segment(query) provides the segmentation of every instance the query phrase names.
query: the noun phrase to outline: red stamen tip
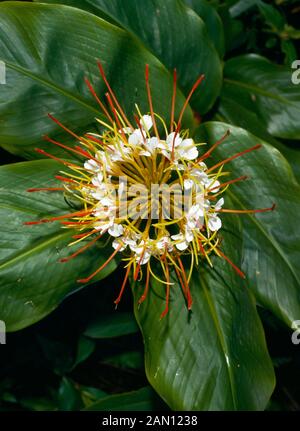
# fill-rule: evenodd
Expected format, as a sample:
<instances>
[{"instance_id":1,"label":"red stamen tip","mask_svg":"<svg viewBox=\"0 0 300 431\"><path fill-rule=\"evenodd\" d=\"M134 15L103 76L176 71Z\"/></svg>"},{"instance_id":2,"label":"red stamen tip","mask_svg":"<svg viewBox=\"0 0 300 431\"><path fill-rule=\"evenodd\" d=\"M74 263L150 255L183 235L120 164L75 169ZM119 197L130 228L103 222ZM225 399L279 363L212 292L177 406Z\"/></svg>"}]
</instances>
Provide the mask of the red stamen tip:
<instances>
[{"instance_id":1,"label":"red stamen tip","mask_svg":"<svg viewBox=\"0 0 300 431\"><path fill-rule=\"evenodd\" d=\"M147 82L149 79L149 64L146 64L145 67L145 78Z\"/></svg>"}]
</instances>

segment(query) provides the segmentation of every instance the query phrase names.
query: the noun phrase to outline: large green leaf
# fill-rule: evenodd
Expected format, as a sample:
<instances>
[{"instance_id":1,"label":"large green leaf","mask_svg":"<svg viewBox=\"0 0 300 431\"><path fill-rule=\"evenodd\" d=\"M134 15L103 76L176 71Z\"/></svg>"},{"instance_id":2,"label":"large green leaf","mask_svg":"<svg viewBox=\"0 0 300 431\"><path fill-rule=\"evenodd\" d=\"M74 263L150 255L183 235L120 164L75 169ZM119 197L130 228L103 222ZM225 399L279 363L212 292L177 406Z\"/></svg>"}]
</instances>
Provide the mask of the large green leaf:
<instances>
[{"instance_id":1,"label":"large green leaf","mask_svg":"<svg viewBox=\"0 0 300 431\"><path fill-rule=\"evenodd\" d=\"M27 326L39 320L50 312L70 293L80 287L76 281L80 277L88 275L105 261L109 255L109 250L97 247L93 247L67 263L58 263L59 259L75 251L80 246L66 247L74 233L71 229L63 229L58 223L29 226L22 225L26 221L37 220L46 216L62 214L70 212L70 208L65 202L62 194L57 192L41 193L26 193L27 188L38 187L51 187L55 182L52 177L60 170L60 165L52 161L44 160L7 165L0 167L0 182L1 186L0 195L1 228L0 267L0 319L5 322L9 331L17 330ZM116 262L112 261L100 274L100 278L105 277L116 268Z\"/></svg>"},{"instance_id":2,"label":"large green leaf","mask_svg":"<svg viewBox=\"0 0 300 431\"><path fill-rule=\"evenodd\" d=\"M189 8L180 0L87 0L46 0L51 3L63 3L85 9L101 16L108 16L127 30L149 48L170 70L177 69L180 86L187 94L199 75L204 73L206 77L204 82L192 98L192 106L202 114L210 108L219 94L221 85L221 64L217 53L209 37L204 22L193 10Z\"/></svg>"},{"instance_id":3,"label":"large green leaf","mask_svg":"<svg viewBox=\"0 0 300 431\"><path fill-rule=\"evenodd\" d=\"M163 407L163 403L159 399L153 390L149 387L145 387L135 391L129 392L127 393L117 394L102 398L83 410L90 411L150 411L158 409Z\"/></svg>"},{"instance_id":4,"label":"large green leaf","mask_svg":"<svg viewBox=\"0 0 300 431\"><path fill-rule=\"evenodd\" d=\"M300 182L300 149L299 144L297 147L297 142L293 141L293 146L291 143L287 144L281 142L270 134L265 127L264 123L261 120L256 114L256 113L246 107L241 105L240 101L226 98L222 96L222 100L218 110L215 115L214 119L244 128L256 136L276 147L286 158L290 164L299 184Z\"/></svg>"},{"instance_id":5,"label":"large green leaf","mask_svg":"<svg viewBox=\"0 0 300 431\"><path fill-rule=\"evenodd\" d=\"M300 188L288 163L278 150L267 144L245 130L222 123L210 122L200 127L198 138L206 142L213 143L230 128L231 134L222 145L215 150L214 155L216 159L221 160L258 143L263 143L263 147L257 151L250 153L231 162L228 166L233 178L243 175L250 176L249 180L232 185L227 193L231 198L235 208L243 209L248 208L252 209L272 206L273 202L277 205L274 211L266 213L240 215L243 225L243 237L244 241L243 258L243 268L247 275L249 286L255 293L257 300L289 325L300 317L300 236L298 218L300 207Z\"/></svg>"},{"instance_id":6,"label":"large green leaf","mask_svg":"<svg viewBox=\"0 0 300 431\"><path fill-rule=\"evenodd\" d=\"M1 2L0 7L0 60L4 61L6 66L6 85L1 85L0 100L0 143L9 151L31 157L37 157L33 149L42 142L42 135L47 134L65 140L67 135L47 117L47 113L51 113L73 130L81 133L94 130L95 126L94 117L99 117L99 110L96 102L89 93L83 77L88 76L101 96L105 93L105 86L101 80L97 66L97 59L101 60L110 82L127 114L131 115L135 108L133 104L138 103L142 110L149 110L147 100L144 75L145 63L149 63L154 109L168 119L171 107L172 77L160 62L125 31L87 12L61 5L34 4L17 2ZM192 111L188 107L184 121L187 126L192 124ZM181 109L184 100L179 90L176 110Z\"/></svg>"},{"instance_id":7,"label":"large green leaf","mask_svg":"<svg viewBox=\"0 0 300 431\"><path fill-rule=\"evenodd\" d=\"M299 86L292 83L292 70L286 67L274 65L266 59L257 55L251 55L253 54L234 58L226 62L224 72L224 84L221 95L220 112L227 111L230 109L230 105L234 104L243 111L246 110L250 112L270 134L276 137L295 139L300 139L300 125L299 121L300 109L300 95Z\"/></svg>"},{"instance_id":8,"label":"large green leaf","mask_svg":"<svg viewBox=\"0 0 300 431\"><path fill-rule=\"evenodd\" d=\"M263 331L252 297L244 282L235 274L224 260L217 257L214 261L214 270L201 263L200 270L194 270L190 286L194 302L189 314L180 288L176 282L171 289L171 300L169 313L160 321L160 314L164 308L164 293L162 288L153 282L146 301L138 308L138 300L141 294L140 286L135 286L133 290L135 298L135 313L143 333L145 348L147 377L154 388L173 410L260 410L265 408L274 386L274 375L270 359L267 352ZM232 217L227 217L224 232L224 252L238 264L241 259L241 243L237 235L238 227Z\"/></svg>"},{"instance_id":9,"label":"large green leaf","mask_svg":"<svg viewBox=\"0 0 300 431\"><path fill-rule=\"evenodd\" d=\"M192 8L198 15L202 18L206 25L208 33L218 52L221 58L223 57L225 49L224 32L222 21L218 14L216 10L208 1L204 0L183 0L185 4Z\"/></svg>"}]
</instances>

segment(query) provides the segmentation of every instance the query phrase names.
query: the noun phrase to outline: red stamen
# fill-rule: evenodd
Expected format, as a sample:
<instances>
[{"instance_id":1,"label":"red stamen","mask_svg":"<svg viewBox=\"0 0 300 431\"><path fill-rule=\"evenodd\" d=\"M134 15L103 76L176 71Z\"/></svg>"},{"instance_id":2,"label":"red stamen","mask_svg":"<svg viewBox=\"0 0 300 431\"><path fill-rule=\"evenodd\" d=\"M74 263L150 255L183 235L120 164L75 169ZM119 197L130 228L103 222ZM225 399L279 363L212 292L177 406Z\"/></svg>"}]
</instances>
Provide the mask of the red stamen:
<instances>
[{"instance_id":1,"label":"red stamen","mask_svg":"<svg viewBox=\"0 0 300 431\"><path fill-rule=\"evenodd\" d=\"M110 93L106 93L105 95L107 98L113 114L115 118L116 122L117 125L121 133L124 142L127 142L127 139L123 129L122 124L121 124L114 106L113 103L113 102L109 94Z\"/></svg>"},{"instance_id":2,"label":"red stamen","mask_svg":"<svg viewBox=\"0 0 300 431\"><path fill-rule=\"evenodd\" d=\"M270 207L269 208L255 209L240 210L232 209L224 209L216 210L216 212L229 213L247 214L250 213L250 214L264 212L272 211L275 209L276 205L275 203Z\"/></svg>"},{"instance_id":3,"label":"red stamen","mask_svg":"<svg viewBox=\"0 0 300 431\"><path fill-rule=\"evenodd\" d=\"M139 306L146 298L148 293L149 288L150 274L150 269L149 264L150 266L149 262L147 266L146 281L145 288L143 293L141 297L139 298L138 302Z\"/></svg>"},{"instance_id":4,"label":"red stamen","mask_svg":"<svg viewBox=\"0 0 300 431\"><path fill-rule=\"evenodd\" d=\"M61 163L66 166L73 167L80 169L80 167L73 163L69 162L66 161L52 155L53 154L48 153L45 151L41 149L37 148L35 148L35 151L52 159Z\"/></svg>"},{"instance_id":5,"label":"red stamen","mask_svg":"<svg viewBox=\"0 0 300 431\"><path fill-rule=\"evenodd\" d=\"M225 182L221 184L208 189L208 191L212 191L212 190L224 187L230 184L231 184L248 179L248 176L241 176L241 177Z\"/></svg>"},{"instance_id":6,"label":"red stamen","mask_svg":"<svg viewBox=\"0 0 300 431\"><path fill-rule=\"evenodd\" d=\"M52 120L64 130L79 141L83 140L84 139L80 137L71 130L65 126L57 119L49 113L48 114L49 118Z\"/></svg>"},{"instance_id":7,"label":"red stamen","mask_svg":"<svg viewBox=\"0 0 300 431\"><path fill-rule=\"evenodd\" d=\"M104 71L104 70L100 62L98 60L98 67L103 80L105 83L108 89L110 94L116 105L118 110L122 116L125 122L132 130L134 129L133 127L126 116L119 103L116 97L109 84L105 74Z\"/></svg>"},{"instance_id":8,"label":"red stamen","mask_svg":"<svg viewBox=\"0 0 300 431\"><path fill-rule=\"evenodd\" d=\"M62 187L50 187L48 188L33 188L27 189L27 192L32 192L49 191L62 191L66 190Z\"/></svg>"},{"instance_id":9,"label":"red stamen","mask_svg":"<svg viewBox=\"0 0 300 431\"><path fill-rule=\"evenodd\" d=\"M146 85L148 100L150 111L151 116L154 130L155 134L158 139L160 139L158 132L154 114L153 106L152 101L151 91L149 81L149 66L150 65L146 64L145 69L145 77Z\"/></svg>"},{"instance_id":10,"label":"red stamen","mask_svg":"<svg viewBox=\"0 0 300 431\"><path fill-rule=\"evenodd\" d=\"M60 259L59 262L63 263L67 262L72 259L74 258L83 252L91 246L99 239L100 239L102 235L99 235L99 236L91 240L90 242L79 249L71 255L65 258Z\"/></svg>"},{"instance_id":11,"label":"red stamen","mask_svg":"<svg viewBox=\"0 0 300 431\"><path fill-rule=\"evenodd\" d=\"M173 74L173 86L172 101L171 108L170 127L170 131L173 132L174 122L175 105L176 97L176 93L177 77L177 73L176 69L174 69Z\"/></svg>"},{"instance_id":12,"label":"red stamen","mask_svg":"<svg viewBox=\"0 0 300 431\"><path fill-rule=\"evenodd\" d=\"M245 154L253 151L258 149L262 147L262 145L260 144L258 144L254 146L241 152L234 155L224 160L209 168L206 172L207 173L237 158Z\"/></svg>"},{"instance_id":13,"label":"red stamen","mask_svg":"<svg viewBox=\"0 0 300 431\"><path fill-rule=\"evenodd\" d=\"M76 185L76 181L72 179L60 176L61 175L56 175L55 178L61 181L69 183L75 183Z\"/></svg>"},{"instance_id":14,"label":"red stamen","mask_svg":"<svg viewBox=\"0 0 300 431\"><path fill-rule=\"evenodd\" d=\"M197 163L200 161L204 160L210 156L210 155L215 149L218 146L230 135L230 130L227 130L223 136L217 141L213 145L209 150L196 160L196 164Z\"/></svg>"},{"instance_id":15,"label":"red stamen","mask_svg":"<svg viewBox=\"0 0 300 431\"><path fill-rule=\"evenodd\" d=\"M204 80L205 76L204 74L203 74L199 76L199 77L195 83L190 91L190 92L187 97L184 104L179 116L178 121L178 123L181 123L182 118L186 108L193 94L197 88L201 83Z\"/></svg>"},{"instance_id":16,"label":"red stamen","mask_svg":"<svg viewBox=\"0 0 300 431\"><path fill-rule=\"evenodd\" d=\"M54 140L48 136L46 135L43 136L44 140L45 140L64 149L68 151L70 151L79 155L82 156L83 154L77 150L76 151L76 147L73 148L65 145L59 142Z\"/></svg>"},{"instance_id":17,"label":"red stamen","mask_svg":"<svg viewBox=\"0 0 300 431\"><path fill-rule=\"evenodd\" d=\"M144 132L141 124L139 119L137 115L134 115L134 118L137 124L142 136L144 144L146 145L146 137L144 136Z\"/></svg>"},{"instance_id":18,"label":"red stamen","mask_svg":"<svg viewBox=\"0 0 300 431\"><path fill-rule=\"evenodd\" d=\"M185 270L181 260L179 256L178 257L178 262L182 273L184 285L185 285L187 298L187 304L188 310L191 310L192 305L193 301L191 296L189 286L185 272Z\"/></svg>"},{"instance_id":19,"label":"red stamen","mask_svg":"<svg viewBox=\"0 0 300 431\"><path fill-rule=\"evenodd\" d=\"M22 224L26 225L39 224L51 222L64 219L64 218L68 218L84 216L90 214L91 214L92 211L80 211L72 213L59 216L47 219L42 219L38 221L29 222L25 222Z\"/></svg>"},{"instance_id":20,"label":"red stamen","mask_svg":"<svg viewBox=\"0 0 300 431\"><path fill-rule=\"evenodd\" d=\"M104 147L106 147L112 151L114 151L114 149L107 144L106 144L101 140L89 134L84 135L89 139L95 142L100 144Z\"/></svg>"},{"instance_id":21,"label":"red stamen","mask_svg":"<svg viewBox=\"0 0 300 431\"><path fill-rule=\"evenodd\" d=\"M98 230L96 229L93 230L89 232L75 235L72 236L73 239L78 239L90 236L92 234L98 232Z\"/></svg>"},{"instance_id":22,"label":"red stamen","mask_svg":"<svg viewBox=\"0 0 300 431\"><path fill-rule=\"evenodd\" d=\"M244 273L227 257L224 253L219 250L221 249L217 249L217 251L221 256L222 257L228 262L241 278L245 279L246 277Z\"/></svg>"},{"instance_id":23,"label":"red stamen","mask_svg":"<svg viewBox=\"0 0 300 431\"><path fill-rule=\"evenodd\" d=\"M170 290L170 283L169 270L168 265L165 258L166 266L165 264L166 276L166 283L167 281L166 290L166 305L164 311L161 313L160 318L161 320L164 316L165 317L169 310L169 306Z\"/></svg>"},{"instance_id":24,"label":"red stamen","mask_svg":"<svg viewBox=\"0 0 300 431\"><path fill-rule=\"evenodd\" d=\"M134 281L136 281L138 277L140 269L141 263L143 259L144 255L146 251L146 247L145 246L142 252L141 256L138 262L138 264L135 271L134 276Z\"/></svg>"},{"instance_id":25,"label":"red stamen","mask_svg":"<svg viewBox=\"0 0 300 431\"><path fill-rule=\"evenodd\" d=\"M113 120L105 106L101 101L97 94L96 93L92 85L88 79L86 78L85 77L85 81L93 97L94 97L101 108L106 117L107 117L112 124L114 123Z\"/></svg>"},{"instance_id":26,"label":"red stamen","mask_svg":"<svg viewBox=\"0 0 300 431\"><path fill-rule=\"evenodd\" d=\"M99 267L96 271L86 278L84 279L77 280L78 282L83 283L87 283L106 267L108 264L114 257L119 251L123 245L121 242L120 244L117 248L107 260L104 264Z\"/></svg>"},{"instance_id":27,"label":"red stamen","mask_svg":"<svg viewBox=\"0 0 300 431\"><path fill-rule=\"evenodd\" d=\"M126 271L126 272L121 288L120 292L118 296L114 302L116 304L116 308L117 306L121 300L124 290L126 286L127 280L130 272L131 266L132 265L129 265Z\"/></svg>"}]
</instances>

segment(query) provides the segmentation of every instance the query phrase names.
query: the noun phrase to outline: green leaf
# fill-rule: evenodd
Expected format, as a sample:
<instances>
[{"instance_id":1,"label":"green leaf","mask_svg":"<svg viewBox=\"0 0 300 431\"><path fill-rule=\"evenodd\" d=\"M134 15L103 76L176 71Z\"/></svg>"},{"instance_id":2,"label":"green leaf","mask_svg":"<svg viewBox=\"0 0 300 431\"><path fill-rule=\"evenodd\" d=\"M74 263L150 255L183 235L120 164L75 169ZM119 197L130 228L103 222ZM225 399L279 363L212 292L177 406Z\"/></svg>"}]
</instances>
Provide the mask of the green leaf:
<instances>
[{"instance_id":1,"label":"green leaf","mask_svg":"<svg viewBox=\"0 0 300 431\"><path fill-rule=\"evenodd\" d=\"M134 103L138 103L142 111L149 111L144 78L145 63L149 64L154 109L165 118L169 118L172 94L172 78L163 65L139 43L134 40L127 32L89 13L62 5L52 5L15 2L1 2L0 7L0 60L4 61L6 66L6 85L1 85L0 100L0 144L9 151L28 157L37 157L34 148L41 145L43 135L48 134L55 139L70 140L65 132L46 116L49 112L71 129L80 134L96 130L94 118L101 115L96 102L91 95L84 81L85 75L90 79L99 95L104 97L105 86L101 79L97 65L97 59L101 60L109 81L126 112L130 117L135 109ZM192 123L192 114L189 107L186 112L184 123L189 127ZM176 110L178 114L185 100L179 90ZM51 152L62 153L55 146L51 146Z\"/></svg>"},{"instance_id":2,"label":"green leaf","mask_svg":"<svg viewBox=\"0 0 300 431\"><path fill-rule=\"evenodd\" d=\"M290 326L293 320L297 320L300 315L300 257L298 216L300 209L300 188L289 165L279 151L242 129L218 122L212 122L202 125L196 138L206 142L213 143L229 129L231 134L222 145L217 148L214 153L215 160L220 160L251 147L258 143L262 143L263 147L231 162L226 169L232 173L231 178L247 175L249 180L233 184L227 192L233 203L233 208L246 209L255 209L272 206L273 202L277 205L274 211L260 214L244 214L239 216L243 226L243 269L247 276L249 287L255 294L258 302L271 311Z\"/></svg>"},{"instance_id":3,"label":"green leaf","mask_svg":"<svg viewBox=\"0 0 300 431\"><path fill-rule=\"evenodd\" d=\"M223 103L231 102L251 112L267 130L272 136L291 139L300 139L300 125L299 121L300 109L300 94L298 86L293 84L291 79L292 75L292 70L286 67L274 65L266 59L257 55L252 54L234 58L226 62L224 72L224 84L221 96L220 112L223 108Z\"/></svg>"},{"instance_id":4,"label":"green leaf","mask_svg":"<svg viewBox=\"0 0 300 431\"><path fill-rule=\"evenodd\" d=\"M23 226L24 222L71 212L69 207L66 203L62 193L53 192L43 193L26 193L27 188L57 186L57 182L53 179L55 174L59 172L61 166L55 162L45 160L7 165L0 167L0 190L1 232L0 263L0 319L6 322L8 331L14 331L25 327L41 319L53 310L66 296L82 287L75 280L91 273L103 263L111 253L110 247L106 249L98 247L93 247L66 263L58 263L59 259L70 254L83 245L82 243L71 248L66 247L70 243L74 231L70 229L63 229L59 223L44 224L32 226ZM103 278L115 269L117 265L116 261L112 260L99 275L99 279Z\"/></svg>"},{"instance_id":5,"label":"green leaf","mask_svg":"<svg viewBox=\"0 0 300 431\"><path fill-rule=\"evenodd\" d=\"M225 47L224 36L224 31L222 21L219 16L217 12L213 6L205 0L183 0L185 4L194 10L202 19L205 22L209 36L218 52L221 58L224 56Z\"/></svg>"},{"instance_id":6,"label":"green leaf","mask_svg":"<svg viewBox=\"0 0 300 431\"><path fill-rule=\"evenodd\" d=\"M160 321L160 314L164 308L164 295L162 285L153 281L146 301L138 308L138 300L142 293L138 285L134 286L135 312L144 337L146 361L146 374L152 386L173 410L261 410L265 408L274 387L274 377L272 365L266 349L263 330L251 294L244 284L223 259L215 258L214 269L209 269L207 265L200 263L200 270L194 270L190 285L193 302L192 311L188 312L181 290L174 278L174 284L171 288L171 299L169 313ZM224 234L224 253L238 265L241 258L241 242L236 233L238 229L232 217L224 218L225 223Z\"/></svg>"},{"instance_id":7,"label":"green leaf","mask_svg":"<svg viewBox=\"0 0 300 431\"><path fill-rule=\"evenodd\" d=\"M191 9L185 6L181 0L87 0L58 0L62 3L88 10L103 17L107 16L123 27L147 47L171 72L175 67L178 73L179 85L185 93L189 92L192 86L201 73L205 74L205 81L195 93L191 102L192 106L202 114L208 111L213 104L220 92L222 73L220 59L208 35L206 27L201 18ZM57 0L46 0L51 3L59 1Z\"/></svg>"},{"instance_id":8,"label":"green leaf","mask_svg":"<svg viewBox=\"0 0 300 431\"><path fill-rule=\"evenodd\" d=\"M270 25L273 30L277 32L281 31L284 27L285 23L285 19L283 15L279 12L280 11L271 5L267 4L262 1L257 1L257 5L266 22Z\"/></svg>"},{"instance_id":9,"label":"green leaf","mask_svg":"<svg viewBox=\"0 0 300 431\"><path fill-rule=\"evenodd\" d=\"M115 314L111 314L99 316L97 319L89 324L84 333L85 336L93 338L106 338L117 337L133 333L138 332L138 327L136 322L132 313L122 312L116 312Z\"/></svg>"},{"instance_id":10,"label":"green leaf","mask_svg":"<svg viewBox=\"0 0 300 431\"><path fill-rule=\"evenodd\" d=\"M149 387L145 387L139 390L121 394L112 395L101 399L83 410L87 411L148 411L157 410L158 407L161 407L162 403L161 402L153 390Z\"/></svg>"},{"instance_id":11,"label":"green leaf","mask_svg":"<svg viewBox=\"0 0 300 431\"><path fill-rule=\"evenodd\" d=\"M58 395L58 402L59 410L68 411L75 411L81 408L82 404L80 393L76 387L72 380L65 377L63 377L59 388Z\"/></svg>"},{"instance_id":12,"label":"green leaf","mask_svg":"<svg viewBox=\"0 0 300 431\"><path fill-rule=\"evenodd\" d=\"M96 345L94 341L86 337L82 336L80 336L78 340L78 343L76 356L75 361L72 367L73 369L78 365L86 360L94 352Z\"/></svg>"}]
</instances>

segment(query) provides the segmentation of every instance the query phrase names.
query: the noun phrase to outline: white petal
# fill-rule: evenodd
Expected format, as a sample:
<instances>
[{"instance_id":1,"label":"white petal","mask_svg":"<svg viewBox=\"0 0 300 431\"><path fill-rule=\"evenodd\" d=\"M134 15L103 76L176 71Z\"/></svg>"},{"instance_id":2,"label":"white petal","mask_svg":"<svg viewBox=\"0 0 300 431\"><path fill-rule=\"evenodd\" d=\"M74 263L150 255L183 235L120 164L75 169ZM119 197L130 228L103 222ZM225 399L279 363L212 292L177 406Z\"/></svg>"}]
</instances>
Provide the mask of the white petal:
<instances>
[{"instance_id":1,"label":"white petal","mask_svg":"<svg viewBox=\"0 0 300 431\"><path fill-rule=\"evenodd\" d=\"M138 129L137 129L129 136L128 140L129 144L135 146L140 145L143 141L143 137L140 130Z\"/></svg>"},{"instance_id":2,"label":"white petal","mask_svg":"<svg viewBox=\"0 0 300 431\"><path fill-rule=\"evenodd\" d=\"M145 131L149 131L153 125L152 118L150 115L144 115L140 118L140 122L142 127Z\"/></svg>"},{"instance_id":3,"label":"white petal","mask_svg":"<svg viewBox=\"0 0 300 431\"><path fill-rule=\"evenodd\" d=\"M92 159L90 159L84 162L84 168L87 170L96 172L100 171L100 167L99 163Z\"/></svg>"},{"instance_id":4,"label":"white petal","mask_svg":"<svg viewBox=\"0 0 300 431\"><path fill-rule=\"evenodd\" d=\"M224 198L222 198L224 197L220 198L217 202L214 207L216 209L214 210L218 210L221 209L224 204Z\"/></svg>"},{"instance_id":5,"label":"white petal","mask_svg":"<svg viewBox=\"0 0 300 431\"><path fill-rule=\"evenodd\" d=\"M112 227L109 228L108 232L111 236L116 237L118 237L122 235L124 231L123 225L114 223Z\"/></svg>"},{"instance_id":6,"label":"white petal","mask_svg":"<svg viewBox=\"0 0 300 431\"><path fill-rule=\"evenodd\" d=\"M193 187L194 181L190 179L185 179L184 182L184 189L189 190Z\"/></svg>"},{"instance_id":7,"label":"white petal","mask_svg":"<svg viewBox=\"0 0 300 431\"><path fill-rule=\"evenodd\" d=\"M208 218L208 226L211 231L216 231L220 229L222 225L221 219L218 217L214 215Z\"/></svg>"},{"instance_id":8,"label":"white petal","mask_svg":"<svg viewBox=\"0 0 300 431\"><path fill-rule=\"evenodd\" d=\"M169 134L166 139L166 142L170 150L173 148L174 137L176 132L173 132ZM181 139L178 133L176 134L175 143L175 147L178 147L182 142L182 137Z\"/></svg>"},{"instance_id":9,"label":"white petal","mask_svg":"<svg viewBox=\"0 0 300 431\"><path fill-rule=\"evenodd\" d=\"M102 173L98 173L97 175L92 178L92 184L96 186L100 186L101 185L103 181L103 177Z\"/></svg>"},{"instance_id":10,"label":"white petal","mask_svg":"<svg viewBox=\"0 0 300 431\"><path fill-rule=\"evenodd\" d=\"M119 244L123 243L122 238L119 238L115 240L112 242L112 246L115 250L116 249L121 245ZM120 247L119 251L123 251L126 247L126 244L123 244L121 248Z\"/></svg>"}]
</instances>

